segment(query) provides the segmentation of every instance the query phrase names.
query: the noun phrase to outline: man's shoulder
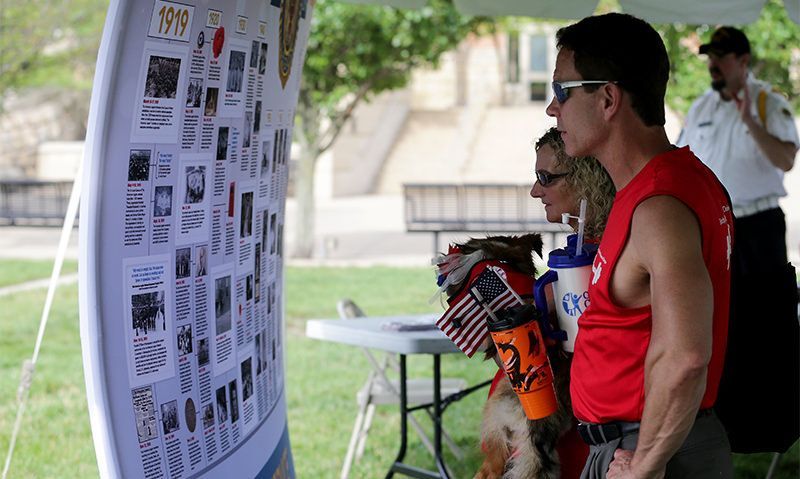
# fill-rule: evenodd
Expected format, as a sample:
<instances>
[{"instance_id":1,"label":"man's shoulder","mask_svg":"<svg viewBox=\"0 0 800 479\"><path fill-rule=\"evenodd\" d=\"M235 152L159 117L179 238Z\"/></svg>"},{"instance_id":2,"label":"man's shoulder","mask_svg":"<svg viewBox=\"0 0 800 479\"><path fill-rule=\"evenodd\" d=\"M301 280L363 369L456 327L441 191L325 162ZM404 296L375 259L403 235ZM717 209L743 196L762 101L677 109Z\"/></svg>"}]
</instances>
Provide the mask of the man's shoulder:
<instances>
[{"instance_id":1,"label":"man's shoulder","mask_svg":"<svg viewBox=\"0 0 800 479\"><path fill-rule=\"evenodd\" d=\"M715 91L713 89L709 88L702 94L696 98L692 104L688 113L689 116L696 114L701 110L711 105L716 104L719 100L719 94Z\"/></svg>"},{"instance_id":2,"label":"man's shoulder","mask_svg":"<svg viewBox=\"0 0 800 479\"><path fill-rule=\"evenodd\" d=\"M778 88L765 81L757 79L752 79L748 84L751 89L751 96L757 103L762 95L773 101L783 104L789 105L789 102L787 94Z\"/></svg>"}]
</instances>

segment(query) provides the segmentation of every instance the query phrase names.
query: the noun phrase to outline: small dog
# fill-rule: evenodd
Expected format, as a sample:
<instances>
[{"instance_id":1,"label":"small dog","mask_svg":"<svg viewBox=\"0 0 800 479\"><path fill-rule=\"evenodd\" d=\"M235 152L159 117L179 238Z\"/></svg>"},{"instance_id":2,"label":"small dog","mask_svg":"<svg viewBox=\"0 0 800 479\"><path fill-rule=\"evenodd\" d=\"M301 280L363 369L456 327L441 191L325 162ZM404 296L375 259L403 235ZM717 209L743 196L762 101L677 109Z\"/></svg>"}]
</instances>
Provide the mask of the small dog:
<instances>
[{"instance_id":1,"label":"small dog","mask_svg":"<svg viewBox=\"0 0 800 479\"><path fill-rule=\"evenodd\" d=\"M476 479L554 479L559 477L560 465L555 447L558 440L572 426L572 409L569 394L569 372L571 358L557 343L548 347L548 355L553 372L558 410L548 417L536 420L528 420L508 378L502 379L484 407L481 431L482 447L485 456L484 461L475 476ZM473 261L463 260L465 267L470 268L480 260L500 260L522 273L532 276L536 273L533 258L534 253L541 257L542 243L539 234L528 234L521 236L495 236L482 239L471 239L465 243L454 245L455 250L465 257L472 257ZM446 287L446 293L450 298L463 287L463 277L470 276L460 273L461 281L450 279ZM485 359L496 358L496 347L489 339L485 351ZM530 291L517 291L519 295L524 297L532 295Z\"/></svg>"}]
</instances>

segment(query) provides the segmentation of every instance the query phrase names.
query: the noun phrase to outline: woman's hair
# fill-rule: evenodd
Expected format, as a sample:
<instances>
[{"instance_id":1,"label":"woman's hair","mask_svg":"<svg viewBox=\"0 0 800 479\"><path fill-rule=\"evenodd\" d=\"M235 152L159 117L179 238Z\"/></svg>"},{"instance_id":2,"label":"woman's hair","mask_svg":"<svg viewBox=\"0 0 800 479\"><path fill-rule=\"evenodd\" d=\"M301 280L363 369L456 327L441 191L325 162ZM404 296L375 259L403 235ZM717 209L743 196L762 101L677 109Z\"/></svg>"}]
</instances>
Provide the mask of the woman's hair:
<instances>
[{"instance_id":1,"label":"woman's hair","mask_svg":"<svg viewBox=\"0 0 800 479\"><path fill-rule=\"evenodd\" d=\"M567 172L567 176L563 178L567 186L573 193L577 203L575 207L577 212L581 198L585 198L587 202L587 208L584 233L587 238L599 238L603 233L614 198L616 190L610 177L606 171L594 157L571 157L567 155L563 140L559 131L554 127L548 130L543 136L536 141L535 149L538 153L540 148L546 145L550 146L555 152L555 164L559 171Z\"/></svg>"}]
</instances>

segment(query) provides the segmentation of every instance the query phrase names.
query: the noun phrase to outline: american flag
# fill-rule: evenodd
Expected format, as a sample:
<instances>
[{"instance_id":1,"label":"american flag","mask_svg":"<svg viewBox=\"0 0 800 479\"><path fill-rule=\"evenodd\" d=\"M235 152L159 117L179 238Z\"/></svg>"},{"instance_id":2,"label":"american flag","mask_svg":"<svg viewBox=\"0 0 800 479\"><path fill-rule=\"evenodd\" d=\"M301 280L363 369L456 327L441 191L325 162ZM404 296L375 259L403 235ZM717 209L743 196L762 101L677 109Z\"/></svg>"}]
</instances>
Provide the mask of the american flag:
<instances>
[{"instance_id":1,"label":"american flag","mask_svg":"<svg viewBox=\"0 0 800 479\"><path fill-rule=\"evenodd\" d=\"M491 266L487 266L483 272L460 295L456 296L445 313L436 323L437 327L445 333L468 357L472 357L478 348L489 335L486 319L490 316L486 309L496 312L509 307L518 302L515 296L503 280L498 275L496 269L500 269L500 274L504 274L502 269Z\"/></svg>"}]
</instances>

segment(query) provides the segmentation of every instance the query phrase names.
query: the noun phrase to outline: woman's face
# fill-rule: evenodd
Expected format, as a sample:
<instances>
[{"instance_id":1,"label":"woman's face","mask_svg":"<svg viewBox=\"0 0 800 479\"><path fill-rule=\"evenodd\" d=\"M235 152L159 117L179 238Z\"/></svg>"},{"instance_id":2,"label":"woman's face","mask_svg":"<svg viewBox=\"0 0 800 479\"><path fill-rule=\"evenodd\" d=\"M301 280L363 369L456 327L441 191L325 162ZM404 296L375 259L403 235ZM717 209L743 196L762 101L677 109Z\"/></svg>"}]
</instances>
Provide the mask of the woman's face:
<instances>
[{"instance_id":1,"label":"woman's face","mask_svg":"<svg viewBox=\"0 0 800 479\"><path fill-rule=\"evenodd\" d=\"M576 206L577 202L568 187L563 176L552 180L547 186L542 186L540 182L535 180L530 193L531 197L540 199L545 207L546 217L549 222L560 223L562 213L568 213L571 215L577 215L578 213ZM554 149L549 145L543 145L536 153L535 171L540 172L545 172L551 175L565 173L563 169L555 167L556 159L556 155Z\"/></svg>"}]
</instances>

